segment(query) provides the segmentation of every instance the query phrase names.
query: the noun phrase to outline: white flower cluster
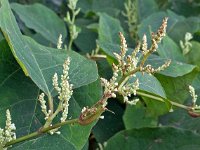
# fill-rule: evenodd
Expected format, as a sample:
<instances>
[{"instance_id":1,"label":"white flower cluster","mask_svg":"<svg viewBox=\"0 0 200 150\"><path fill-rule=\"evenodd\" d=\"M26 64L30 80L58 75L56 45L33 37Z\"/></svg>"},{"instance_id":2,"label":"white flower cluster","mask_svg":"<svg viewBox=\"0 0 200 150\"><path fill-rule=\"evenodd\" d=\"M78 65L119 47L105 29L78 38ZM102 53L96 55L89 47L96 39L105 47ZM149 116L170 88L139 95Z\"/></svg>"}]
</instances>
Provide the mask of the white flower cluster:
<instances>
[{"instance_id":1,"label":"white flower cluster","mask_svg":"<svg viewBox=\"0 0 200 150\"><path fill-rule=\"evenodd\" d=\"M103 78L101 78L101 82L104 87L105 87L104 91L104 95L107 95L107 97L111 97L115 98L116 96L115 92L117 92L117 88L116 88L118 85L117 79L119 70L117 69L115 69L113 75L113 76L110 80L110 81L107 80Z\"/></svg>"},{"instance_id":2,"label":"white flower cluster","mask_svg":"<svg viewBox=\"0 0 200 150\"><path fill-rule=\"evenodd\" d=\"M45 119L46 121L49 117L51 113L51 110L46 111L48 110L47 109L46 102L44 98L45 94L43 93L40 94L38 99L41 105L42 112L45 114Z\"/></svg>"},{"instance_id":3,"label":"white flower cluster","mask_svg":"<svg viewBox=\"0 0 200 150\"><path fill-rule=\"evenodd\" d=\"M50 115L56 116L61 110L62 112L62 116L60 120L62 122L66 121L68 114L69 101L73 93L72 86L74 85L70 84L69 83L69 74L68 74L70 62L70 58L68 57L64 63L63 66L63 74L61 76L61 81L60 86L58 82L58 77L57 73L55 73L52 79L52 83L54 88L58 93L59 104L57 110L55 112L51 112L51 110L47 110L46 102L44 98L45 94L43 93L41 93L38 99L41 105L42 112L45 114L45 120L47 120L52 116ZM51 119L53 119L52 117Z\"/></svg>"},{"instance_id":4,"label":"white flower cluster","mask_svg":"<svg viewBox=\"0 0 200 150\"><path fill-rule=\"evenodd\" d=\"M191 46L192 48L192 43L190 41L193 37L191 33L187 32L185 35L185 39L184 43L181 39L180 44L180 45L182 49L183 53L183 55L185 55L190 52Z\"/></svg>"},{"instance_id":5,"label":"white flower cluster","mask_svg":"<svg viewBox=\"0 0 200 150\"><path fill-rule=\"evenodd\" d=\"M196 107L196 103L198 96L196 95L194 87L190 85L189 87L189 91L192 98L192 102L194 107Z\"/></svg>"},{"instance_id":6,"label":"white flower cluster","mask_svg":"<svg viewBox=\"0 0 200 150\"><path fill-rule=\"evenodd\" d=\"M14 131L16 130L15 124L11 122L11 118L10 111L8 110L6 110L6 119L7 117L6 122L6 124L5 129L1 129L0 127L0 143L1 147L5 146L7 142L9 142L16 139L16 135ZM5 147L4 149L6 149Z\"/></svg>"},{"instance_id":7,"label":"white flower cluster","mask_svg":"<svg viewBox=\"0 0 200 150\"><path fill-rule=\"evenodd\" d=\"M58 77L57 73L55 73L52 80L53 80L53 85L55 89L58 93L59 94L58 99L60 100L60 104L63 112L62 113L61 122L63 122L67 119L68 113L69 101L73 93L72 86L72 84L69 84L69 76L68 74L70 62L70 59L69 56L63 65L63 75L61 75L61 81L60 88L58 82Z\"/></svg>"},{"instance_id":8,"label":"white flower cluster","mask_svg":"<svg viewBox=\"0 0 200 150\"><path fill-rule=\"evenodd\" d=\"M169 61L166 61L163 65L158 67L159 68L154 68L149 64L144 67L143 67L141 71L144 72L149 73L147 74L152 75L154 73L159 72L166 69L168 66L169 68L170 63L171 65L171 60L167 60Z\"/></svg>"},{"instance_id":9,"label":"white flower cluster","mask_svg":"<svg viewBox=\"0 0 200 150\"><path fill-rule=\"evenodd\" d=\"M129 98L130 96L131 98L132 93L135 97L136 95L136 91L139 90L139 81L137 78L136 81L132 84L127 84L123 86L120 90L120 94L123 96L124 102L131 105L135 105L139 100L140 99L134 99L130 101Z\"/></svg>"},{"instance_id":10,"label":"white flower cluster","mask_svg":"<svg viewBox=\"0 0 200 150\"><path fill-rule=\"evenodd\" d=\"M124 37L122 33L120 31L119 35L121 43L120 49L121 48L120 54L114 53L113 53L117 59L118 63L118 66L117 64L116 69L114 68L115 71L117 68L122 74L123 75L124 75L132 70L136 69L138 63L138 59L137 55L140 49L140 42L136 47L134 51L133 51L131 55L126 55L126 54L128 50L125 37Z\"/></svg>"},{"instance_id":11,"label":"white flower cluster","mask_svg":"<svg viewBox=\"0 0 200 150\"><path fill-rule=\"evenodd\" d=\"M120 83L120 86L118 86L118 78L120 75L125 76L131 71L137 68L138 60L137 54L138 54L140 47L140 42L132 53L133 54L127 55L127 52L128 50L125 38L121 32L120 31L119 36L121 41L121 45L120 47L121 49L120 54L114 53L114 54L117 59L118 63L117 65L115 64L112 65L113 71L113 76L109 81L103 78L101 78L102 83L105 88L104 93L105 94L110 94L114 99L116 96L116 94L114 93L119 92L123 97L125 102L129 104L135 104L138 100L139 99L130 101L129 102L128 97L131 97L132 94L136 95L136 90L140 89L139 88L139 81L140 80L136 79L135 83L132 84Z\"/></svg>"},{"instance_id":12,"label":"white flower cluster","mask_svg":"<svg viewBox=\"0 0 200 150\"><path fill-rule=\"evenodd\" d=\"M62 34L60 34L58 40L57 45L57 49L62 49L62 45L63 43L62 38Z\"/></svg>"}]
</instances>

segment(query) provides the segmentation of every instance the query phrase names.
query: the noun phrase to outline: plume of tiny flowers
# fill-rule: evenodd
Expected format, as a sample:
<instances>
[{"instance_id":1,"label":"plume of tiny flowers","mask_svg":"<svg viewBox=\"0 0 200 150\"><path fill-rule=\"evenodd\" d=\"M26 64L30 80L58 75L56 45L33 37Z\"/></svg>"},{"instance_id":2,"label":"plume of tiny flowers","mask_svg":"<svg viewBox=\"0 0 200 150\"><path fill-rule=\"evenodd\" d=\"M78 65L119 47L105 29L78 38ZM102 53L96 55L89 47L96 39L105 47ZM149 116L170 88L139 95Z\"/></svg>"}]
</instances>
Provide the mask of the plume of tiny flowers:
<instances>
[{"instance_id":1,"label":"plume of tiny flowers","mask_svg":"<svg viewBox=\"0 0 200 150\"><path fill-rule=\"evenodd\" d=\"M46 102L44 98L45 94L43 93L40 94L38 99L41 105L42 112L43 112L45 116L45 120L47 120L49 117L51 113L51 110L46 111L48 110L47 109Z\"/></svg>"},{"instance_id":2,"label":"plume of tiny flowers","mask_svg":"<svg viewBox=\"0 0 200 150\"><path fill-rule=\"evenodd\" d=\"M166 61L163 65L158 67L159 68L154 68L149 64L142 68L142 72L145 72L149 74L149 75L153 75L152 74L165 70L168 66L169 68L170 63L171 65L171 60L167 60L169 61Z\"/></svg>"},{"instance_id":3,"label":"plume of tiny flowers","mask_svg":"<svg viewBox=\"0 0 200 150\"><path fill-rule=\"evenodd\" d=\"M189 91L192 98L193 107L196 107L196 103L197 99L198 96L196 95L195 90L193 86L189 85Z\"/></svg>"},{"instance_id":4,"label":"plume of tiny flowers","mask_svg":"<svg viewBox=\"0 0 200 150\"><path fill-rule=\"evenodd\" d=\"M151 43L155 43L154 42L158 44L166 34L166 31L168 18L166 18L168 17L164 18L161 25L156 34L154 33L152 33L152 40L155 41Z\"/></svg>"},{"instance_id":5,"label":"plume of tiny flowers","mask_svg":"<svg viewBox=\"0 0 200 150\"><path fill-rule=\"evenodd\" d=\"M11 115L9 110L7 108L6 113L6 119L7 117L6 122L6 124L5 129L1 129L0 127L0 145L3 147L9 142L16 139L16 133L14 132L16 129L14 122L13 124L11 120ZM5 147L4 149L6 149Z\"/></svg>"},{"instance_id":6,"label":"plume of tiny flowers","mask_svg":"<svg viewBox=\"0 0 200 150\"><path fill-rule=\"evenodd\" d=\"M114 68L113 71L113 75L111 79L110 80L109 82L108 80L104 78L100 78L101 80L101 82L105 89L104 90L104 95L108 95L106 96L115 98L116 96L115 92L117 92L117 88L116 88L118 85L117 79L119 70L117 66L114 65L113 68Z\"/></svg>"},{"instance_id":7,"label":"plume of tiny flowers","mask_svg":"<svg viewBox=\"0 0 200 150\"><path fill-rule=\"evenodd\" d=\"M126 68L126 64L125 59L126 53L128 50L125 37L123 35L120 31L119 34L121 45L120 43L121 46L120 47L121 51L120 49L120 54L114 53L113 53L117 59L118 61L118 68L121 70L123 71L121 72L125 72Z\"/></svg>"},{"instance_id":8,"label":"plume of tiny flowers","mask_svg":"<svg viewBox=\"0 0 200 150\"><path fill-rule=\"evenodd\" d=\"M131 84L127 84L122 87L120 91L120 93L123 97L125 103L132 105L136 105L136 103L140 100L138 99L129 100L129 97L131 97L132 93L135 97L136 95L136 91L139 90L139 79L135 79L137 80L135 82Z\"/></svg>"},{"instance_id":9,"label":"plume of tiny flowers","mask_svg":"<svg viewBox=\"0 0 200 150\"><path fill-rule=\"evenodd\" d=\"M183 55L185 55L190 52L192 45L192 43L190 41L193 37L191 33L187 32L185 35L185 39L184 43L181 39L180 44L180 45L182 49L183 53Z\"/></svg>"},{"instance_id":10,"label":"plume of tiny flowers","mask_svg":"<svg viewBox=\"0 0 200 150\"><path fill-rule=\"evenodd\" d=\"M62 110L62 114L61 121L62 122L66 121L68 114L69 101L73 93L72 87L73 85L69 83L69 76L68 71L69 73L70 58L68 57L64 63L63 66L63 74L61 76L61 81L60 88L58 82L58 77L57 73L55 73L52 80L53 80L53 85L55 89L58 92L59 96L58 94L58 98L60 101L60 106Z\"/></svg>"},{"instance_id":11,"label":"plume of tiny flowers","mask_svg":"<svg viewBox=\"0 0 200 150\"><path fill-rule=\"evenodd\" d=\"M62 45L63 43L62 38L62 34L60 34L58 40L57 45L57 49L62 49Z\"/></svg>"}]
</instances>

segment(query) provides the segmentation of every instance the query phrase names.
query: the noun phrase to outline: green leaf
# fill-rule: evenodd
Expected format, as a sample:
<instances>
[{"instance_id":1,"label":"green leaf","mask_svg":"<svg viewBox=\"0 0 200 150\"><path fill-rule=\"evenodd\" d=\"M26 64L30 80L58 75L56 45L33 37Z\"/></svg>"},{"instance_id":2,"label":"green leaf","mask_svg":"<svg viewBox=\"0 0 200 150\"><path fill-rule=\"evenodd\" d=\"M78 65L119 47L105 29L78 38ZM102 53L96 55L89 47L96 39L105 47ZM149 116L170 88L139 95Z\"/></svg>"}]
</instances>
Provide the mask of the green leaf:
<instances>
[{"instance_id":1,"label":"green leaf","mask_svg":"<svg viewBox=\"0 0 200 150\"><path fill-rule=\"evenodd\" d=\"M141 21L150 15L158 11L158 7L156 2L154 1L156 0L147 0L149 1L143 0L137 0L138 6L137 5L138 12L138 16L140 21Z\"/></svg>"},{"instance_id":2,"label":"green leaf","mask_svg":"<svg viewBox=\"0 0 200 150\"><path fill-rule=\"evenodd\" d=\"M162 86L158 80L153 76L146 73L143 74L139 72L135 74L137 75L136 76L139 80L139 86L140 90L143 90L148 92L153 93L160 96L164 98L166 98L165 92ZM128 83L133 83L135 81L135 77L134 77L130 79L129 79Z\"/></svg>"},{"instance_id":3,"label":"green leaf","mask_svg":"<svg viewBox=\"0 0 200 150\"><path fill-rule=\"evenodd\" d=\"M45 38L52 42L52 43L57 44L58 38L61 33L63 37L64 40L67 34L65 25L63 20L58 17L55 13L55 12L45 6L38 3L36 3L32 5L21 5L16 3L12 3L11 6L12 8L23 22L24 22L26 26L34 30L39 33Z\"/></svg>"},{"instance_id":4,"label":"green leaf","mask_svg":"<svg viewBox=\"0 0 200 150\"><path fill-rule=\"evenodd\" d=\"M105 53L113 58L115 57L113 53L116 52L114 53L119 53L120 51L120 45L119 44L115 44L111 43L102 42L98 40L97 44L98 42L98 44Z\"/></svg>"},{"instance_id":5,"label":"green leaf","mask_svg":"<svg viewBox=\"0 0 200 150\"><path fill-rule=\"evenodd\" d=\"M93 0L92 10L95 12L104 12L108 14L109 15L116 17L120 14L120 11L124 9L124 1L118 0Z\"/></svg>"},{"instance_id":6,"label":"green leaf","mask_svg":"<svg viewBox=\"0 0 200 150\"><path fill-rule=\"evenodd\" d=\"M188 63L189 63L200 66L200 43L198 42L193 41L191 42L192 46L190 49L192 49L190 51L186 56L186 57L188 61Z\"/></svg>"},{"instance_id":7,"label":"green leaf","mask_svg":"<svg viewBox=\"0 0 200 150\"><path fill-rule=\"evenodd\" d=\"M96 48L96 41L98 34L90 29L87 28L87 24L88 26L91 22L90 20L82 19L76 19L76 22L77 26L81 28L81 32L79 34L77 38L74 42L75 44L79 49L80 50L85 53L89 53L94 49Z\"/></svg>"},{"instance_id":8,"label":"green leaf","mask_svg":"<svg viewBox=\"0 0 200 150\"><path fill-rule=\"evenodd\" d=\"M12 117L12 120L15 124L17 128L16 132L18 137L31 133L39 129L44 123L44 116L41 111L40 105L39 105L37 100L40 93L41 93L37 86L28 78L24 75L18 64L16 63L14 58L8 46L5 41L0 43L0 49L2 49L0 52L0 70L1 68L0 77L0 126L3 127L5 126L5 113L6 109L10 109ZM72 149L81 149L85 144L92 128L94 123L87 126L73 125L68 125L64 126L60 129L61 135L56 135L51 136L49 135L45 135L41 137L20 143L16 145L13 145L12 149L22 149L28 147L34 149L41 149L41 150L58 148L63 150L67 148ZM101 97L102 91L99 79L97 81L80 88L74 90L73 96L70 100L70 104L68 118L75 118L79 117L81 111L84 106L90 106L94 104ZM59 117L56 117L57 121L60 121ZM61 145L58 143L62 143Z\"/></svg>"},{"instance_id":9,"label":"green leaf","mask_svg":"<svg viewBox=\"0 0 200 150\"><path fill-rule=\"evenodd\" d=\"M200 133L200 128L199 123L200 125L200 120L196 118L191 117L185 110L181 109L176 109L178 110L173 111L173 113L169 113L165 115L159 117L159 123L163 125L164 126L169 126L176 127L184 129L190 130L194 132Z\"/></svg>"},{"instance_id":10,"label":"green leaf","mask_svg":"<svg viewBox=\"0 0 200 150\"><path fill-rule=\"evenodd\" d=\"M165 36L163 39L161 44L159 44L159 47L157 51L158 53L161 57L166 58L177 61L184 62L185 62L185 60L182 53L180 52L182 52L178 45L168 36Z\"/></svg>"},{"instance_id":11,"label":"green leaf","mask_svg":"<svg viewBox=\"0 0 200 150\"><path fill-rule=\"evenodd\" d=\"M186 33L189 32L193 34L196 32L198 32L200 29L200 21L199 17L192 17L182 20L179 21L175 24L174 24L173 28L170 29L168 33L168 34L175 42L179 44L180 40L182 40L183 42Z\"/></svg>"},{"instance_id":12,"label":"green leaf","mask_svg":"<svg viewBox=\"0 0 200 150\"><path fill-rule=\"evenodd\" d=\"M192 82L196 76L197 75L197 71L192 71L192 72L183 76L174 78L172 77L168 77L161 75L156 75L157 78L160 82L166 93L167 97L167 98L171 100L179 103L183 103L188 97L189 96L188 87Z\"/></svg>"},{"instance_id":13,"label":"green leaf","mask_svg":"<svg viewBox=\"0 0 200 150\"><path fill-rule=\"evenodd\" d=\"M123 30L121 26L119 21L116 19L104 13L99 13L100 18L99 21L99 28L98 32L99 36L99 41L102 42L109 43L109 44L113 43L114 44L119 44L120 42L120 38L119 40L118 34L119 32L123 32Z\"/></svg>"},{"instance_id":14,"label":"green leaf","mask_svg":"<svg viewBox=\"0 0 200 150\"><path fill-rule=\"evenodd\" d=\"M81 86L86 85L96 80L98 78L96 65L94 62L90 61L76 53L72 51L67 52L63 50L59 50L42 46L37 43L30 38L24 37L21 33L18 27L14 17L12 13L8 3L6 0L1 0L2 6L0 9L0 20L1 18L0 26L13 53L16 59L26 74L28 74L40 89L42 89L49 97L52 90L52 77L55 72L60 73L62 69L62 65L64 61L67 57L71 58L70 72L69 73L70 79L70 83L74 84L73 89Z\"/></svg>"},{"instance_id":15,"label":"green leaf","mask_svg":"<svg viewBox=\"0 0 200 150\"><path fill-rule=\"evenodd\" d=\"M128 105L126 108L126 110L123 116L123 119L126 129L138 128L149 127L156 127L157 125L157 117L154 117L149 114L147 108L140 102L138 102L137 105Z\"/></svg>"},{"instance_id":16,"label":"green leaf","mask_svg":"<svg viewBox=\"0 0 200 150\"><path fill-rule=\"evenodd\" d=\"M175 77L182 76L191 72L195 69L196 66L180 62L172 60L170 66L165 69L165 70L158 72L158 73L166 76ZM169 60L170 59L163 58L155 55L151 55L148 59L146 63L147 64L151 64L154 68L158 68L158 67L163 65L165 62Z\"/></svg>"},{"instance_id":17,"label":"green leaf","mask_svg":"<svg viewBox=\"0 0 200 150\"><path fill-rule=\"evenodd\" d=\"M175 150L186 150L190 149L191 150L195 150L199 149L200 143L200 135L194 133L186 130L186 131L174 128L149 128L135 129L122 131L118 133L109 140L108 141L105 150L114 150L112 149L119 150L121 149L126 150L131 150L129 149L138 150L150 149L155 150L170 150L168 149Z\"/></svg>"},{"instance_id":18,"label":"green leaf","mask_svg":"<svg viewBox=\"0 0 200 150\"><path fill-rule=\"evenodd\" d=\"M148 35L147 36L148 42L150 45L151 41L151 32L157 32L157 31L162 23L162 21L165 17L169 17L167 27L167 34L171 34L170 33L174 27L177 23L179 21L185 20L184 19L184 17L176 15L176 14L168 10L167 12L161 12L155 13L149 16L144 20L143 20L139 26L138 33L138 34L141 40L144 34Z\"/></svg>"}]
</instances>

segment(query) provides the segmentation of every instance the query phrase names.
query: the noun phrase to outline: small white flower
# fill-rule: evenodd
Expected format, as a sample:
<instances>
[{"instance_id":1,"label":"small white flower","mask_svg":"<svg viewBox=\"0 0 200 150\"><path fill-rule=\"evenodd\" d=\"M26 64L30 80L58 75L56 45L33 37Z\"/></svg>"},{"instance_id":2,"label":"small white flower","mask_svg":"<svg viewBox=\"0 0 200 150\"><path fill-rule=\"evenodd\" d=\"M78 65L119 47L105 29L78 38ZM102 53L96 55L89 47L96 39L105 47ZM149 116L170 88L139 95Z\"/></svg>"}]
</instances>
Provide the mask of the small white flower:
<instances>
[{"instance_id":1,"label":"small white flower","mask_svg":"<svg viewBox=\"0 0 200 150\"><path fill-rule=\"evenodd\" d=\"M189 87L189 91L192 98L193 105L195 106L196 105L196 101L198 96L195 94L195 90L193 86L190 85Z\"/></svg>"},{"instance_id":2,"label":"small white flower","mask_svg":"<svg viewBox=\"0 0 200 150\"><path fill-rule=\"evenodd\" d=\"M58 40L57 45L57 49L62 49L62 42L63 44L62 38L62 34L60 34Z\"/></svg>"}]
</instances>

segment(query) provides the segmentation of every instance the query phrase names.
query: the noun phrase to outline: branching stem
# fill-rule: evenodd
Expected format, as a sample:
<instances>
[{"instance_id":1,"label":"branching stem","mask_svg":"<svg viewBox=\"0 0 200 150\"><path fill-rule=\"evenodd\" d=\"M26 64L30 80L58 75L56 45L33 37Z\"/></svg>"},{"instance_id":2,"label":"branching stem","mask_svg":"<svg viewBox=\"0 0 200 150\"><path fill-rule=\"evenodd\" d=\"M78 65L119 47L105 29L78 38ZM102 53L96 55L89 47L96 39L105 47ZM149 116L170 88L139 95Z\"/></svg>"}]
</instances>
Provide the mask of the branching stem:
<instances>
[{"instance_id":1,"label":"branching stem","mask_svg":"<svg viewBox=\"0 0 200 150\"><path fill-rule=\"evenodd\" d=\"M17 138L17 139L7 143L5 146L6 147L10 146L17 143L30 139L31 139L45 133L49 132L50 130L58 128L64 125L71 124L73 124L78 123L79 119L71 119L73 120L68 120L64 122L58 123L52 126L49 126L45 128L41 128L37 131L27 135L23 136L19 138Z\"/></svg>"}]
</instances>

